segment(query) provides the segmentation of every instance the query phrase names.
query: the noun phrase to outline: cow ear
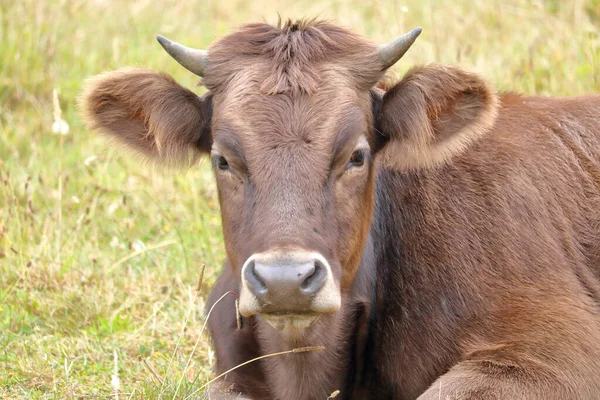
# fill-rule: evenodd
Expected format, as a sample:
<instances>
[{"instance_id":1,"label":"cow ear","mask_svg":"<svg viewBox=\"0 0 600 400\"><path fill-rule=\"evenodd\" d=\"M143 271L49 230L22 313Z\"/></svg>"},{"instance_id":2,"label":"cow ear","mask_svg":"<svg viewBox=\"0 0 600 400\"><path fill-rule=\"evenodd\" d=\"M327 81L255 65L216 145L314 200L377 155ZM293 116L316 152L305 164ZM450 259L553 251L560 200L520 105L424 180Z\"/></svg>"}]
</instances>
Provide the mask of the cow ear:
<instances>
[{"instance_id":1,"label":"cow ear","mask_svg":"<svg viewBox=\"0 0 600 400\"><path fill-rule=\"evenodd\" d=\"M381 99L375 119L377 129L382 137L379 156L385 165L402 170L415 170L435 167L449 162L452 158L463 152L469 145L487 132L494 124L497 112L497 96L479 76L453 67L443 66L429 66L410 70L402 80L387 91Z\"/></svg>"},{"instance_id":2,"label":"cow ear","mask_svg":"<svg viewBox=\"0 0 600 400\"><path fill-rule=\"evenodd\" d=\"M150 159L169 165L190 165L200 154L209 152L212 142L210 130L210 122L212 111L212 103L210 94L199 97L194 93L176 83L170 76L142 69L122 69L99 75L90 79L80 99L81 109L89 127L114 138L128 148Z\"/></svg>"}]
</instances>

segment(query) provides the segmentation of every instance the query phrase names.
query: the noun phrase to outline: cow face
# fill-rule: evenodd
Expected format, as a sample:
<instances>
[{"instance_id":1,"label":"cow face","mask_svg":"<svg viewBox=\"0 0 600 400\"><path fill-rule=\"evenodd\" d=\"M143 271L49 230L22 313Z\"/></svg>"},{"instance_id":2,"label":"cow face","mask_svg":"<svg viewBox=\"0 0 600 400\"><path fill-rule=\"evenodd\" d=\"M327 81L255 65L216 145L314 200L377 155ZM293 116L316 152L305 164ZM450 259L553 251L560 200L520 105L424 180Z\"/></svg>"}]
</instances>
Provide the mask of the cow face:
<instances>
[{"instance_id":1,"label":"cow face","mask_svg":"<svg viewBox=\"0 0 600 400\"><path fill-rule=\"evenodd\" d=\"M83 108L91 126L109 134L148 157L170 164L188 163L197 154L210 155L217 182L227 255L240 286L240 312L245 316L260 314L277 329L306 327L320 314L338 310L358 268L370 225L374 200L374 155L385 146L383 159L395 161L390 151L402 154L402 167L435 164L447 158L448 154L425 151L438 145L434 137L436 125L427 121L430 116L462 132L461 120L440 118L436 112L445 110L454 116L475 109L470 103L453 109L451 95L432 110L419 82L390 91L389 101L373 88L385 70L407 50L420 31L415 31L383 47L379 47L343 29L331 25L312 23L289 23L282 27L253 23L216 43L208 53L186 48L160 37L161 44L185 67L202 76L209 93L201 97L175 83L170 77L145 70L121 70L94 78L83 95ZM467 140L455 140L455 135L445 135L442 142L462 146ZM468 85L464 98L470 102L473 85ZM383 127L384 135L373 126Z\"/></svg>"},{"instance_id":2,"label":"cow face","mask_svg":"<svg viewBox=\"0 0 600 400\"><path fill-rule=\"evenodd\" d=\"M228 88L213 95L212 144L211 155L218 186L226 248L230 263L238 271L241 286L240 312L246 316L260 313L275 326L282 327L290 323L298 328L306 325L320 313L336 311L340 307L342 291L350 286L358 264L370 223L373 206L373 156L375 147L370 92L357 90L347 83L339 86L343 76L330 71L330 79L315 93L287 93L263 94L258 86L233 81ZM260 78L250 81L260 82Z\"/></svg>"}]
</instances>

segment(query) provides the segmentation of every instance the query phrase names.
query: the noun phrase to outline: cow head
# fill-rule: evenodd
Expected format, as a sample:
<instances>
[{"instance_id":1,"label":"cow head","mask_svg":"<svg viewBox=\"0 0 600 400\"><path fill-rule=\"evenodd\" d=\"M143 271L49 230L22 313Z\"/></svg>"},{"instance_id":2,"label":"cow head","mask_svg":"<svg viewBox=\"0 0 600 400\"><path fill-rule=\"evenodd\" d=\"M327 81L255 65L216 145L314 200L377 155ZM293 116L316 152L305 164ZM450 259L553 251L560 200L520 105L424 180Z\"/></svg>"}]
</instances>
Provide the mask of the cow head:
<instances>
[{"instance_id":1,"label":"cow head","mask_svg":"<svg viewBox=\"0 0 600 400\"><path fill-rule=\"evenodd\" d=\"M145 70L125 69L94 77L83 95L83 108L91 126L97 128L152 159L171 164L187 163L200 153L211 157L217 182L227 256L240 285L240 312L245 316L259 314L277 328L305 328L320 314L336 312L353 281L369 231L374 205L375 155L404 168L418 168L438 164L463 147L474 134L464 128L488 108L477 106L489 101L478 80L466 86L460 84L464 77L456 75L448 93L444 78L427 82L416 79L385 94L374 87L385 71L405 53L421 31L415 30L386 45L378 46L341 28L317 22L287 23L276 28L265 24L251 24L217 42L208 51L190 49L159 36L159 42L181 65L201 76L208 93L201 97L175 83L170 77ZM440 96L427 95L422 85L436 86ZM440 126L452 128L436 136Z\"/></svg>"}]
</instances>

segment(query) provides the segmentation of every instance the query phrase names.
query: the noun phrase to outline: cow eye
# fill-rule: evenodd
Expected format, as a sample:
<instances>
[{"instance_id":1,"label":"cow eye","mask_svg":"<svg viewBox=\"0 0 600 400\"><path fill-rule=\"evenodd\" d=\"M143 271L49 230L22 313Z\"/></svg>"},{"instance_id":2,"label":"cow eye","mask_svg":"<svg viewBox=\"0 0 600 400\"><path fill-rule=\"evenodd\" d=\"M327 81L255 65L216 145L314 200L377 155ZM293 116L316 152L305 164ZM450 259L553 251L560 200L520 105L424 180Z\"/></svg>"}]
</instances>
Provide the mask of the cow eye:
<instances>
[{"instance_id":1,"label":"cow eye","mask_svg":"<svg viewBox=\"0 0 600 400\"><path fill-rule=\"evenodd\" d=\"M348 163L348 168L356 167L360 167L364 165L365 159L365 157L364 150L357 150L352 153L352 154Z\"/></svg>"},{"instance_id":2,"label":"cow eye","mask_svg":"<svg viewBox=\"0 0 600 400\"><path fill-rule=\"evenodd\" d=\"M214 158L214 164L221 170L227 170L229 169L229 165L226 159L222 156L218 156Z\"/></svg>"}]
</instances>

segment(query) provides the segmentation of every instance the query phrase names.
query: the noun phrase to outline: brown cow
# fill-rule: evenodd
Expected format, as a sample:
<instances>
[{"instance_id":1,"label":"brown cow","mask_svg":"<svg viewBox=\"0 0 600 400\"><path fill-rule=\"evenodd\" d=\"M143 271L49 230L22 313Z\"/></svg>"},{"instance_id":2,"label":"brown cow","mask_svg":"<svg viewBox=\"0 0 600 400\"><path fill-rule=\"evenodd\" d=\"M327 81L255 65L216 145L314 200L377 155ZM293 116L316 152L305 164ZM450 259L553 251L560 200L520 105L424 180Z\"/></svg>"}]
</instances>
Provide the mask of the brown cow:
<instances>
[{"instance_id":1,"label":"brown cow","mask_svg":"<svg viewBox=\"0 0 600 400\"><path fill-rule=\"evenodd\" d=\"M217 354L217 374L257 356L305 346L325 346L325 350L271 357L230 372L213 391L217 397L264 399L323 399L338 389L342 399L598 399L600 393L600 97L548 98L496 93L477 75L446 65L415 68L386 92L375 87L387 68L400 58L419 34L418 29L380 48L342 28L313 21L279 25L251 24L215 43L208 52L186 48L161 37L159 41L182 65L201 76L209 92L200 98L165 75L134 69L111 72L92 80L83 97L84 110L90 124L147 156L171 164L189 163L196 154L211 154L218 187L228 262L209 299L209 306L229 289L239 295L243 327L238 329L233 301L218 303L209 323Z\"/></svg>"}]
</instances>

